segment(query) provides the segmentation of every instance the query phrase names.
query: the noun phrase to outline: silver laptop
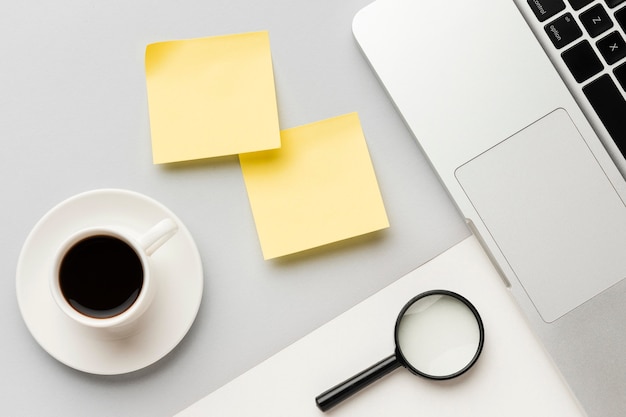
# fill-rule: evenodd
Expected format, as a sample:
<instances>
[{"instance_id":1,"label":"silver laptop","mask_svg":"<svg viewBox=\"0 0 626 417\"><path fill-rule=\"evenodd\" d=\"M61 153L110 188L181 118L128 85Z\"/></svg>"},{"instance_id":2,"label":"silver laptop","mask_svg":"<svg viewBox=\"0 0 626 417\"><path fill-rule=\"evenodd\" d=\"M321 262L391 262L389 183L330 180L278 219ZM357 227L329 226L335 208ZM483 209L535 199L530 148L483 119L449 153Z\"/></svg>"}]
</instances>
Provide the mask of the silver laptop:
<instances>
[{"instance_id":1,"label":"silver laptop","mask_svg":"<svg viewBox=\"0 0 626 417\"><path fill-rule=\"evenodd\" d=\"M360 11L354 19L353 30L358 43L467 222L483 244L524 313L587 414L593 417L626 416L626 204L626 99L626 0L378 0Z\"/></svg>"}]
</instances>

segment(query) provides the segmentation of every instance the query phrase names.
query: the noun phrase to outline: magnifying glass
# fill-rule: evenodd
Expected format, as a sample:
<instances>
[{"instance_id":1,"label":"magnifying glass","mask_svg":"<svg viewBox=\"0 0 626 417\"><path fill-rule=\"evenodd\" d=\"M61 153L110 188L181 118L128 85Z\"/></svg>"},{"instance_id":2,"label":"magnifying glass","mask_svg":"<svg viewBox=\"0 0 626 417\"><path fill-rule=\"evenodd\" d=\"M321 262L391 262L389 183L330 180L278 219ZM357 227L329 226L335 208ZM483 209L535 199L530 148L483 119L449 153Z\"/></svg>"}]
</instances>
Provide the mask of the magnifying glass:
<instances>
[{"instance_id":1,"label":"magnifying glass","mask_svg":"<svg viewBox=\"0 0 626 417\"><path fill-rule=\"evenodd\" d=\"M467 371L476 361L481 353L484 342L484 327L479 314L474 306L466 299L460 295L446 290L434 290L417 295L404 306L397 319L395 327L395 353L356 375L321 394L316 399L316 405L323 411L327 411L355 393L401 366L406 368L413 373L434 380L445 380L459 376Z\"/></svg>"}]
</instances>

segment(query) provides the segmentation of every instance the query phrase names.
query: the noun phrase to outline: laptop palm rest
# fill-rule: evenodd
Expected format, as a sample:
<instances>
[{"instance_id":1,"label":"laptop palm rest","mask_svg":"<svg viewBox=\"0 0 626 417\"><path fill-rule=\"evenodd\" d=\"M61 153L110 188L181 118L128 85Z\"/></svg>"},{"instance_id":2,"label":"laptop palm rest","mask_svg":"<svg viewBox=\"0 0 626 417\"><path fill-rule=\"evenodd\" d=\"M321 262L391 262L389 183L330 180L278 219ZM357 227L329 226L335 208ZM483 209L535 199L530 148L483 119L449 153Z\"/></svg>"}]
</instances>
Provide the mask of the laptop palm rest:
<instances>
[{"instance_id":1,"label":"laptop palm rest","mask_svg":"<svg viewBox=\"0 0 626 417\"><path fill-rule=\"evenodd\" d=\"M626 207L591 152L565 110L559 108L458 168L454 174L480 217L473 222L483 222L544 321L550 323L616 283L626 276Z\"/></svg>"}]
</instances>

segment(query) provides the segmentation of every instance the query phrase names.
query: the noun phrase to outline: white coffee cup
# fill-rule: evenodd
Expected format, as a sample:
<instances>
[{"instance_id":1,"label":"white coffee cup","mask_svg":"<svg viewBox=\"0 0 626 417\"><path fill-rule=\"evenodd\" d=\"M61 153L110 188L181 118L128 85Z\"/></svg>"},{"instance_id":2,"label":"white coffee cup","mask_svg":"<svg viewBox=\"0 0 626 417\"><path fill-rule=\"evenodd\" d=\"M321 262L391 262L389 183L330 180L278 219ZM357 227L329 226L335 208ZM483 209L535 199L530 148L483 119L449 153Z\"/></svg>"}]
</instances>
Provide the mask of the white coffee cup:
<instances>
[{"instance_id":1,"label":"white coffee cup","mask_svg":"<svg viewBox=\"0 0 626 417\"><path fill-rule=\"evenodd\" d=\"M178 226L172 219L166 218L157 223L141 236L137 236L128 230L117 226L103 226L84 229L67 238L55 254L52 271L50 275L50 287L54 300L63 313L78 323L92 328L121 330L129 328L147 309L153 300L156 289L150 260L150 256L176 233Z\"/></svg>"}]
</instances>

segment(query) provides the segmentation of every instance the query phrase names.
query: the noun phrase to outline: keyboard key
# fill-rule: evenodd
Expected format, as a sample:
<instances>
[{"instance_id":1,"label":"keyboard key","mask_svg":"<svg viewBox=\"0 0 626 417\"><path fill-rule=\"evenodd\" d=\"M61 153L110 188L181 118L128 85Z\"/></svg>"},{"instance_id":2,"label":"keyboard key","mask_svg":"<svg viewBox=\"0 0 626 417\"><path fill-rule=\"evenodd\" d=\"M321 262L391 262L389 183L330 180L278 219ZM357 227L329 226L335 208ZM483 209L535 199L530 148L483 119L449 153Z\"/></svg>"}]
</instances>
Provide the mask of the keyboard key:
<instances>
[{"instance_id":1,"label":"keyboard key","mask_svg":"<svg viewBox=\"0 0 626 417\"><path fill-rule=\"evenodd\" d=\"M612 8L613 8L617 6L625 1L626 1L626 0L606 0L607 5Z\"/></svg>"},{"instance_id":2,"label":"keyboard key","mask_svg":"<svg viewBox=\"0 0 626 417\"><path fill-rule=\"evenodd\" d=\"M608 64L611 65L626 57L626 43L620 34L616 31L615 31L598 41L596 44L599 50Z\"/></svg>"},{"instance_id":3,"label":"keyboard key","mask_svg":"<svg viewBox=\"0 0 626 417\"><path fill-rule=\"evenodd\" d=\"M616 12L615 15L616 19L622 28L622 29L626 31L626 7L624 7Z\"/></svg>"},{"instance_id":4,"label":"keyboard key","mask_svg":"<svg viewBox=\"0 0 626 417\"><path fill-rule=\"evenodd\" d=\"M609 75L605 74L583 88L583 92L598 115L600 119L623 155L626 157L626 116L626 101Z\"/></svg>"},{"instance_id":5,"label":"keyboard key","mask_svg":"<svg viewBox=\"0 0 626 417\"><path fill-rule=\"evenodd\" d=\"M581 83L600 72L604 66L592 48L588 41L584 40L567 50L561 54L562 58L577 82Z\"/></svg>"},{"instance_id":6,"label":"keyboard key","mask_svg":"<svg viewBox=\"0 0 626 417\"><path fill-rule=\"evenodd\" d=\"M624 90L626 90L626 63L623 64L614 69L614 74Z\"/></svg>"},{"instance_id":7,"label":"keyboard key","mask_svg":"<svg viewBox=\"0 0 626 417\"><path fill-rule=\"evenodd\" d=\"M613 27L613 23L604 8L601 4L597 4L586 11L580 14L580 19L583 25L591 37L596 37Z\"/></svg>"},{"instance_id":8,"label":"keyboard key","mask_svg":"<svg viewBox=\"0 0 626 417\"><path fill-rule=\"evenodd\" d=\"M568 0L573 9L576 10L576 11L581 9L591 3L594 0Z\"/></svg>"},{"instance_id":9,"label":"keyboard key","mask_svg":"<svg viewBox=\"0 0 626 417\"><path fill-rule=\"evenodd\" d=\"M565 9L565 3L561 0L526 0L531 8L539 21L542 22L554 16L561 11Z\"/></svg>"},{"instance_id":10,"label":"keyboard key","mask_svg":"<svg viewBox=\"0 0 626 417\"><path fill-rule=\"evenodd\" d=\"M582 36L582 31L570 13L567 13L546 25L544 28L549 37L556 48L560 49L569 44L581 36Z\"/></svg>"}]
</instances>

